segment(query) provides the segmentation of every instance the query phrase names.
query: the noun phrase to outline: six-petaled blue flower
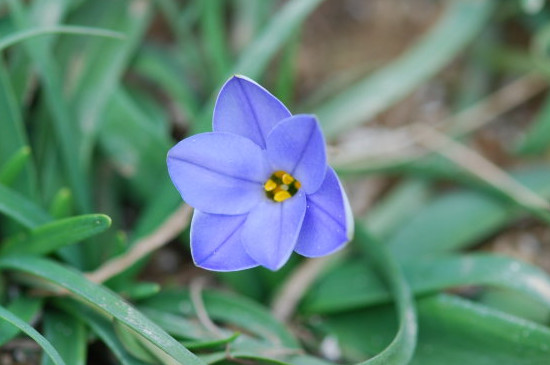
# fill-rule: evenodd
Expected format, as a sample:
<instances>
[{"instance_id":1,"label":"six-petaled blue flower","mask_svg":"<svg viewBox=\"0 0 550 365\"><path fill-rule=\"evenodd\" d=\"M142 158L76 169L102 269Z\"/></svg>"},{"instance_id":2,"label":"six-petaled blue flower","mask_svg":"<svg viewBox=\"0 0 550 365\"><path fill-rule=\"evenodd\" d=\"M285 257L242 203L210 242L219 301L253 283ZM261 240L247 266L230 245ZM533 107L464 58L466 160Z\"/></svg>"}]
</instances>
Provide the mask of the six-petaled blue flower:
<instances>
[{"instance_id":1,"label":"six-petaled blue flower","mask_svg":"<svg viewBox=\"0 0 550 365\"><path fill-rule=\"evenodd\" d=\"M277 270L286 263L293 251L308 257L323 256L338 250L351 239L353 227L348 201L336 174L327 164L324 138L314 115L292 115L280 101L252 80L241 76L234 76L222 87L215 106L213 121L213 132L195 135L181 141L169 151L167 160L170 177L184 200L195 208L191 226L191 250L195 265L206 269L218 271L232 271L245 269L261 265L272 270Z\"/></svg>"}]
</instances>

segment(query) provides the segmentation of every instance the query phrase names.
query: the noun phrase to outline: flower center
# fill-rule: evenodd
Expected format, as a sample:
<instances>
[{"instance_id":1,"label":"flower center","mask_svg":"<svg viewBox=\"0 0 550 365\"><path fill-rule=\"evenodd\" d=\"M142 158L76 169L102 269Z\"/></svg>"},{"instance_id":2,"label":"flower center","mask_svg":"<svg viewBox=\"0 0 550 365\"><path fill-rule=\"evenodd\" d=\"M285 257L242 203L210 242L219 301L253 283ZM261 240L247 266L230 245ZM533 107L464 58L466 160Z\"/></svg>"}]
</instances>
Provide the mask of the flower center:
<instances>
[{"instance_id":1,"label":"flower center","mask_svg":"<svg viewBox=\"0 0 550 365\"><path fill-rule=\"evenodd\" d=\"M275 171L271 176L264 184L264 189L266 193L267 197L271 199L276 202L282 202L290 198L295 195L301 186L300 182L297 180L290 174L284 171Z\"/></svg>"}]
</instances>

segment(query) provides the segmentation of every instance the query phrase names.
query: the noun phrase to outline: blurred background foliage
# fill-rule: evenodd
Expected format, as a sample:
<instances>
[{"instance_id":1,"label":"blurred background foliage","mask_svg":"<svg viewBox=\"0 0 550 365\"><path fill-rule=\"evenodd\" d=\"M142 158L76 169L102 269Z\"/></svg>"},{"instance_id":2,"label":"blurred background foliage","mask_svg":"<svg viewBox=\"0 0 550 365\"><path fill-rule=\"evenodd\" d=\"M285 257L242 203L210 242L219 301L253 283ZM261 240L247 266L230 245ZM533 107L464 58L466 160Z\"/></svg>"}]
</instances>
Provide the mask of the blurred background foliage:
<instances>
[{"instance_id":1,"label":"blurred background foliage","mask_svg":"<svg viewBox=\"0 0 550 365\"><path fill-rule=\"evenodd\" d=\"M346 363L377 364L548 364L550 357L550 153L550 98L545 96L550 74L550 6L543 0L367 0L181 0L0 0L0 322L0 364L281 364L324 365ZM258 80L294 111L318 114L326 134L332 163L344 180L357 218L355 239L341 253L315 261L296 257L278 273L259 268L235 273L209 273L193 267L188 250L188 211L169 180L165 164L166 150L183 137L210 129L212 106L221 84L235 72Z\"/></svg>"}]
</instances>

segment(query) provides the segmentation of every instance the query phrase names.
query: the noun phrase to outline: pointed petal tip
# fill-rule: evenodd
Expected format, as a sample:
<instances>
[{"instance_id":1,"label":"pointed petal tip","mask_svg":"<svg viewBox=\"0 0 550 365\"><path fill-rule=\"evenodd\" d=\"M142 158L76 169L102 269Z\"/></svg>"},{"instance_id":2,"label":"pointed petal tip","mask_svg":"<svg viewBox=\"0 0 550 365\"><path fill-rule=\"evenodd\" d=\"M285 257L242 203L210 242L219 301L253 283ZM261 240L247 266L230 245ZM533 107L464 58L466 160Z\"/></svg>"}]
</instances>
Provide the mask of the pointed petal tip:
<instances>
[{"instance_id":1,"label":"pointed petal tip","mask_svg":"<svg viewBox=\"0 0 550 365\"><path fill-rule=\"evenodd\" d=\"M263 87L248 77L241 75L232 75L225 83L220 90L215 105L214 109L212 126L214 131L225 131L241 135L251 140L263 148L265 148L265 140L270 131L277 123L283 119L288 118L291 114L283 103Z\"/></svg>"},{"instance_id":2,"label":"pointed petal tip","mask_svg":"<svg viewBox=\"0 0 550 365\"><path fill-rule=\"evenodd\" d=\"M230 88L232 84L237 83L241 84L241 83L245 84L248 83L260 88L264 91L266 89L255 81L244 75L240 74L233 74L222 86L220 89L220 95L224 89L229 88Z\"/></svg>"},{"instance_id":3,"label":"pointed petal tip","mask_svg":"<svg viewBox=\"0 0 550 365\"><path fill-rule=\"evenodd\" d=\"M205 270L216 272L232 272L245 270L253 268L259 266L258 264L252 264L245 266L238 267L238 268L226 266L218 264L213 264L209 262L198 262L194 260L193 261L195 266Z\"/></svg>"},{"instance_id":4,"label":"pointed petal tip","mask_svg":"<svg viewBox=\"0 0 550 365\"><path fill-rule=\"evenodd\" d=\"M288 260L289 259L276 263L271 263L268 265L262 265L266 268L271 271L275 272L282 268Z\"/></svg>"}]
</instances>

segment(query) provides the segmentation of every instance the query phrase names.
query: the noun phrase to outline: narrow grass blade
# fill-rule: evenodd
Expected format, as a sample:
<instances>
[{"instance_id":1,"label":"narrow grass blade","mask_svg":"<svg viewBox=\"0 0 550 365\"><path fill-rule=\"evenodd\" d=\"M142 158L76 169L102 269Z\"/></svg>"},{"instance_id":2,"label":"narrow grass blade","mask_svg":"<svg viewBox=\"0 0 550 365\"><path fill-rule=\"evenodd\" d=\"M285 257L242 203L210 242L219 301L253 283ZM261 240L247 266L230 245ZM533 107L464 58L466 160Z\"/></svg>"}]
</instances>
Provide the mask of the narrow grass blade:
<instances>
[{"instance_id":1,"label":"narrow grass blade","mask_svg":"<svg viewBox=\"0 0 550 365\"><path fill-rule=\"evenodd\" d=\"M274 2L273 0L265 0L259 2L255 0L235 0L231 2L233 8L231 13L235 15L232 20L232 33L237 53L241 53L244 48L253 41L254 36L258 34L262 28L268 21L270 16L273 12Z\"/></svg>"},{"instance_id":2,"label":"narrow grass blade","mask_svg":"<svg viewBox=\"0 0 550 365\"><path fill-rule=\"evenodd\" d=\"M60 311L50 309L44 314L43 323L43 327L45 336L56 349L67 364L76 365L86 365L87 343L88 338L86 330L83 323L79 319ZM50 365L53 363L46 358L42 360L42 365Z\"/></svg>"},{"instance_id":3,"label":"narrow grass blade","mask_svg":"<svg viewBox=\"0 0 550 365\"><path fill-rule=\"evenodd\" d=\"M199 340L212 339L212 334L207 331L201 324L182 315L171 312L161 310L146 306L139 306L138 308L148 317L164 329L175 338L181 340Z\"/></svg>"},{"instance_id":4,"label":"narrow grass blade","mask_svg":"<svg viewBox=\"0 0 550 365\"><path fill-rule=\"evenodd\" d=\"M183 72L181 64L174 53L167 49L148 47L141 48L133 64L133 69L144 77L158 84L163 91L170 97L175 104L180 106L182 113L190 120L195 120L199 112L200 103L197 97L196 92L188 81L187 75Z\"/></svg>"},{"instance_id":5,"label":"narrow grass blade","mask_svg":"<svg viewBox=\"0 0 550 365\"><path fill-rule=\"evenodd\" d=\"M45 90L45 97L53 118L53 123L61 152L61 157L70 186L75 195L75 200L80 211L90 211L91 203L88 184L87 175L78 162L78 144L80 134L75 128L69 107L64 99L59 96L64 94L60 69L52 56L47 44L31 40L23 44L38 71ZM22 4L14 0L8 0L8 4L17 27L23 30L29 27L29 22L23 9Z\"/></svg>"},{"instance_id":6,"label":"narrow grass blade","mask_svg":"<svg viewBox=\"0 0 550 365\"><path fill-rule=\"evenodd\" d=\"M7 163L6 159L29 145L28 139L25 134L25 130L14 90L3 61L0 61L0 110L2 110L2 116L0 119L0 129L3 133L0 133L0 165ZM18 188L22 193L32 196L36 193L36 172L33 164L31 160L24 166L24 172L20 178L16 180ZM5 179L10 177L3 177Z\"/></svg>"},{"instance_id":7,"label":"narrow grass blade","mask_svg":"<svg viewBox=\"0 0 550 365\"><path fill-rule=\"evenodd\" d=\"M388 243L390 249L399 260L405 260L412 257L418 257L452 251L471 246L485 238L517 217L520 212L516 206L481 192L471 191L455 191L443 195L436 199L419 211L417 215L403 225L390 238ZM511 174L515 179L530 189L545 197L550 196L550 170L543 166Z\"/></svg>"},{"instance_id":8,"label":"narrow grass blade","mask_svg":"<svg viewBox=\"0 0 550 365\"><path fill-rule=\"evenodd\" d=\"M95 36L119 39L124 39L124 35L121 33L99 28L77 26L61 25L56 26L46 27L19 31L14 34L11 34L0 39L0 52L9 47L26 40L45 35L52 34L61 34L80 35Z\"/></svg>"},{"instance_id":9,"label":"narrow grass blade","mask_svg":"<svg viewBox=\"0 0 550 365\"><path fill-rule=\"evenodd\" d=\"M265 68L276 53L290 37L294 34L296 29L315 8L320 5L323 0L291 0L284 5L265 27L260 35L257 36L254 40L242 53L233 69L235 73L241 73L246 75L251 78L256 79L261 75Z\"/></svg>"},{"instance_id":10,"label":"narrow grass blade","mask_svg":"<svg viewBox=\"0 0 550 365\"><path fill-rule=\"evenodd\" d=\"M69 291L76 297L86 302L106 314L118 320L141 334L152 343L175 360L190 365L203 365L204 363L155 324L138 311L108 289L90 282L80 273L49 260L36 257L29 257L18 256L0 258L0 268L24 272L44 279Z\"/></svg>"},{"instance_id":11,"label":"narrow grass blade","mask_svg":"<svg viewBox=\"0 0 550 365\"><path fill-rule=\"evenodd\" d=\"M49 212L52 217L56 219L66 218L72 214L73 200L73 196L68 188L61 188L54 196L52 200L49 208Z\"/></svg>"},{"instance_id":12,"label":"narrow grass blade","mask_svg":"<svg viewBox=\"0 0 550 365\"><path fill-rule=\"evenodd\" d=\"M420 331L416 350L410 365L461 365L465 364L488 365L498 364L507 365L545 365L550 357L550 329L458 297L441 294L420 299L417 304ZM355 361L376 353L390 342L396 327L393 305L385 305L358 311L353 311L328 317L324 323L324 330L338 337L342 351L348 360Z\"/></svg>"},{"instance_id":13,"label":"narrow grass blade","mask_svg":"<svg viewBox=\"0 0 550 365\"><path fill-rule=\"evenodd\" d=\"M31 298L22 296L15 299L8 304L6 308L9 311L15 316L28 323L40 313L38 312L42 309L43 303L42 299L37 298ZM8 342L20 333L20 329L12 325L8 322L0 322L0 347Z\"/></svg>"},{"instance_id":14,"label":"narrow grass blade","mask_svg":"<svg viewBox=\"0 0 550 365\"><path fill-rule=\"evenodd\" d=\"M204 61L201 51L202 46L194 33L194 29L198 26L198 21L200 17L201 2L189 2L180 10L176 0L156 0L157 5L160 9L160 11L166 20L176 40L176 49L174 53L178 55L178 59L182 64L182 72L186 75L185 80L190 80L190 77L198 78L203 84L207 84L208 74L207 66Z\"/></svg>"},{"instance_id":15,"label":"narrow grass blade","mask_svg":"<svg viewBox=\"0 0 550 365\"><path fill-rule=\"evenodd\" d=\"M16 152L2 165L0 165L0 184L8 186L12 184L12 183L23 170L29 161L31 153L29 146L24 146Z\"/></svg>"},{"instance_id":16,"label":"narrow grass blade","mask_svg":"<svg viewBox=\"0 0 550 365\"><path fill-rule=\"evenodd\" d=\"M204 0L200 2L201 8L201 21L202 39L212 71L213 80L223 80L227 75L230 69L231 60L229 52L227 48L228 41L227 36L227 30L225 24L225 16L224 11L225 3L215 0Z\"/></svg>"},{"instance_id":17,"label":"narrow grass blade","mask_svg":"<svg viewBox=\"0 0 550 365\"><path fill-rule=\"evenodd\" d=\"M366 215L361 220L366 228L379 239L384 239L389 236L399 228L401 224L407 221L414 216L420 208L427 204L431 194L430 189L431 185L427 180L419 179L409 179L402 182L391 190L383 199L370 209Z\"/></svg>"},{"instance_id":18,"label":"narrow grass blade","mask_svg":"<svg viewBox=\"0 0 550 365\"><path fill-rule=\"evenodd\" d=\"M109 348L116 358L123 365L145 365L148 364L131 356L126 350L118 338L114 330L111 322L105 318L101 316L95 311L84 305L71 299L55 299L54 301L55 305L77 318L87 325L96 336Z\"/></svg>"},{"instance_id":19,"label":"narrow grass blade","mask_svg":"<svg viewBox=\"0 0 550 365\"><path fill-rule=\"evenodd\" d=\"M510 258L488 255L476 254L472 255L454 256L410 261L402 263L402 270L415 296L419 296L440 291L468 285L507 288L532 299L550 308L550 277L545 272L534 266ZM320 280L314 288L306 297L301 308L305 313L324 313L339 312L384 303L391 301L392 297L390 292L372 270L361 262L356 261L347 262L343 265L336 267ZM348 285L341 285L344 281Z\"/></svg>"},{"instance_id":20,"label":"narrow grass blade","mask_svg":"<svg viewBox=\"0 0 550 365\"><path fill-rule=\"evenodd\" d=\"M58 220L37 227L30 232L14 238L10 239L0 247L0 255L45 255L54 252L62 247L82 241L104 231L109 228L111 224L111 220L108 216L101 214L90 214Z\"/></svg>"},{"instance_id":21,"label":"narrow grass blade","mask_svg":"<svg viewBox=\"0 0 550 365\"><path fill-rule=\"evenodd\" d=\"M50 358L55 365L65 365L65 363L51 343L46 340L43 336L32 327L24 321L0 305L0 317L1 319L10 323L18 328L25 333L35 341L46 353Z\"/></svg>"},{"instance_id":22,"label":"narrow grass blade","mask_svg":"<svg viewBox=\"0 0 550 365\"><path fill-rule=\"evenodd\" d=\"M405 96L420 84L434 75L452 60L480 31L489 18L494 2L489 0L469 1L450 2L444 14L436 25L402 56L380 70L324 103L314 111L320 119L327 137L333 137L371 118Z\"/></svg>"},{"instance_id":23,"label":"narrow grass blade","mask_svg":"<svg viewBox=\"0 0 550 365\"><path fill-rule=\"evenodd\" d=\"M152 17L152 9L151 2L136 0L122 2L86 2L76 11L71 20L84 24L98 24L124 34L124 42L118 42L95 37L87 38L79 43L78 39L65 37L61 41L59 47L64 51L65 61L62 65L72 70L67 75L70 93L69 99L74 107L77 120L81 121L82 139L79 149L79 160L84 167L89 168L91 161L93 150L97 141L98 134L103 125L107 105L118 88L123 74L128 69L130 61L140 43ZM70 67L75 58L79 60L79 68Z\"/></svg>"},{"instance_id":24,"label":"narrow grass blade","mask_svg":"<svg viewBox=\"0 0 550 365\"><path fill-rule=\"evenodd\" d=\"M212 319L222 321L244 329L275 345L281 345L287 348L299 348L298 343L292 334L279 322L273 318L267 310L246 298L212 291L205 291L202 293L205 309ZM196 313L190 300L190 293L186 290L167 290L160 293L154 297L141 302L142 306L149 308L166 312L187 315L195 315Z\"/></svg>"},{"instance_id":25,"label":"narrow grass blade","mask_svg":"<svg viewBox=\"0 0 550 365\"><path fill-rule=\"evenodd\" d=\"M414 300L408 284L405 279L405 275L384 246L361 227L357 227L355 241L360 244L365 253L373 264L381 278L385 282L395 301L399 326L397 333L391 343L382 351L372 358L361 363L361 365L377 365L388 364L403 365L408 364L413 355L416 345L418 328Z\"/></svg>"},{"instance_id":26,"label":"narrow grass blade","mask_svg":"<svg viewBox=\"0 0 550 365\"><path fill-rule=\"evenodd\" d=\"M147 350L140 342L137 338L138 334L118 321L114 319L113 325L115 332L119 340L123 345L126 350L133 356L142 361L148 363L153 364L157 362L155 358L152 353Z\"/></svg>"},{"instance_id":27,"label":"narrow grass blade","mask_svg":"<svg viewBox=\"0 0 550 365\"><path fill-rule=\"evenodd\" d=\"M30 200L15 191L0 184L0 213L3 213L9 217L20 223L28 228L35 228L50 221L51 217L40 207Z\"/></svg>"},{"instance_id":28,"label":"narrow grass blade","mask_svg":"<svg viewBox=\"0 0 550 365\"><path fill-rule=\"evenodd\" d=\"M423 333L420 338L421 343L411 365L433 365L438 364L457 365L467 363L471 364L488 365L497 363L504 365L524 365L545 364L550 356L550 330L546 327L529 322L460 298L442 294L438 296L422 299L418 305ZM442 336L442 329L447 335Z\"/></svg>"}]
</instances>

